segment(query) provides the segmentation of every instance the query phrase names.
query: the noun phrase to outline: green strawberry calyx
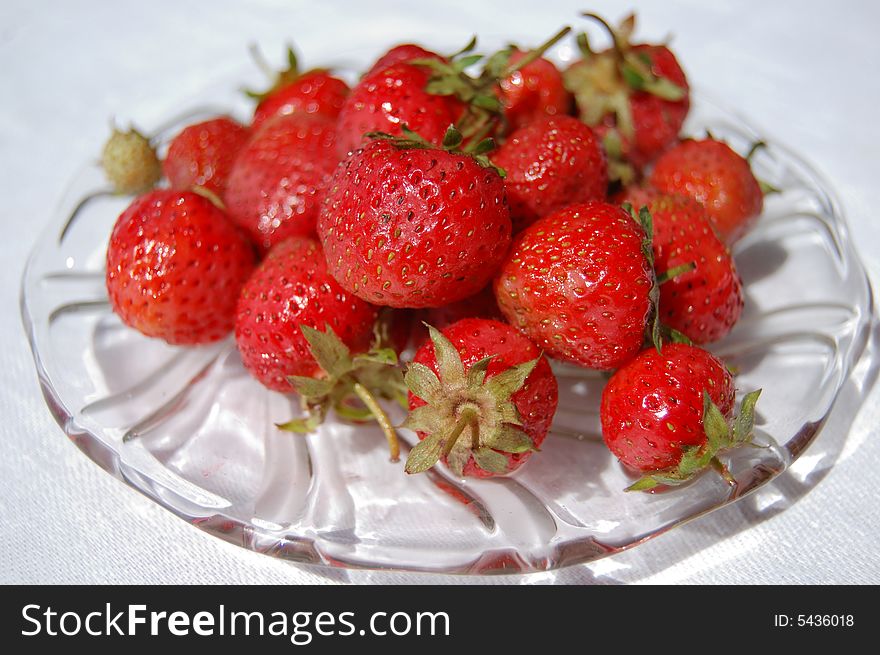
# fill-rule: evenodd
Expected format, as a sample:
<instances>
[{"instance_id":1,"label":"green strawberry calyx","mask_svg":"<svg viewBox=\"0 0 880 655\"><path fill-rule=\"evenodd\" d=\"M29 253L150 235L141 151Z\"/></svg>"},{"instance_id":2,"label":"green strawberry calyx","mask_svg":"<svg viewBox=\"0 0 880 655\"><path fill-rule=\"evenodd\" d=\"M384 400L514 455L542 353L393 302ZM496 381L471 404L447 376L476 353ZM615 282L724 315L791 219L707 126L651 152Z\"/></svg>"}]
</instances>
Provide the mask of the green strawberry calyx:
<instances>
[{"instance_id":1,"label":"green strawberry calyx","mask_svg":"<svg viewBox=\"0 0 880 655\"><path fill-rule=\"evenodd\" d=\"M466 140L479 142L505 126L504 107L497 93L499 83L539 58L572 30L569 26L565 26L539 46L529 51L519 60L512 64L510 60L516 47L510 45L488 56L473 53L477 42L475 37L463 48L445 61L428 58L412 60L411 64L427 67L432 71L424 90L433 95L454 96L466 105L466 110L457 125ZM469 75L466 70L482 62L482 67L476 76Z\"/></svg>"},{"instance_id":2,"label":"green strawberry calyx","mask_svg":"<svg viewBox=\"0 0 880 655\"><path fill-rule=\"evenodd\" d=\"M303 72L299 70L297 55L292 46L288 44L286 53L287 67L276 71L267 61L256 44L251 44L249 48L250 54L257 65L272 82L269 88L262 92L244 88L243 93L248 97L259 102L264 100L278 90L294 82L306 74L326 71L326 69L318 68Z\"/></svg>"},{"instance_id":3,"label":"green strawberry calyx","mask_svg":"<svg viewBox=\"0 0 880 655\"><path fill-rule=\"evenodd\" d=\"M574 95L581 121L592 127L607 125L608 116L613 118L613 124L604 136L603 143L609 158L609 173L612 179L628 183L635 177L635 170L624 160L624 144L635 140L635 125L630 104L630 96L637 92L646 92L668 101L675 102L687 98L688 90L654 73L651 58L643 52L634 51L630 39L635 29L635 15L629 14L616 29L599 15L587 12L581 15L600 24L611 36L613 48L605 52L594 52L585 32L578 34L577 41L582 57L563 73L563 81L568 91Z\"/></svg>"},{"instance_id":4,"label":"green strawberry calyx","mask_svg":"<svg viewBox=\"0 0 880 655\"><path fill-rule=\"evenodd\" d=\"M490 161L488 154L496 148L496 144L493 138L488 137L479 142L469 144L463 147L464 136L455 125L450 125L447 129L439 149L452 154L471 156L481 167L493 170L502 178L506 177L505 170ZM438 147L425 139L403 123L401 127L402 136L398 136L383 132L373 131L365 134L366 138L387 140L399 149L438 149Z\"/></svg>"},{"instance_id":5,"label":"green strawberry calyx","mask_svg":"<svg viewBox=\"0 0 880 655\"><path fill-rule=\"evenodd\" d=\"M765 196L773 194L778 194L782 192L780 188L759 177L755 176L763 195ZM770 147L762 140L758 140L751 145L751 146L744 158L748 162L751 167L752 164L752 160L758 151Z\"/></svg>"},{"instance_id":6,"label":"green strawberry calyx","mask_svg":"<svg viewBox=\"0 0 880 655\"><path fill-rule=\"evenodd\" d=\"M389 418L377 400L377 396L406 406L406 390L395 350L378 343L368 352L353 355L328 324L323 332L305 325L299 326L309 345L311 353L321 369L322 375L318 377L304 376L289 376L288 380L302 399L305 415L276 426L283 430L303 434L310 433L317 429L332 408L340 418L357 421L376 420L386 437L392 462L399 460L399 445L396 433Z\"/></svg>"},{"instance_id":7,"label":"green strawberry calyx","mask_svg":"<svg viewBox=\"0 0 880 655\"><path fill-rule=\"evenodd\" d=\"M731 420L726 419L720 410L711 399L708 393L704 389L703 398L703 415L702 422L707 442L699 446L683 447L681 459L677 465L669 469L649 473L627 488L626 491L641 491L653 489L659 486L676 486L687 482L706 469L710 467L718 471L731 486L735 486L736 482L727 468L717 456L720 452L732 449L751 442L754 430L754 409L762 390L757 390L746 395L743 399L739 415Z\"/></svg>"},{"instance_id":8,"label":"green strawberry calyx","mask_svg":"<svg viewBox=\"0 0 880 655\"><path fill-rule=\"evenodd\" d=\"M520 453L537 450L528 434L522 430L522 421L511 396L521 389L541 357L511 367L486 379L487 370L492 360L491 356L478 361L466 370L456 348L439 330L427 325L434 348L438 373L418 361L409 366L404 379L411 393L427 403L412 410L401 427L426 435L411 451L405 466L406 472L412 474L426 471L444 458L448 467L458 476L462 476L465 467L472 457L478 467L490 473L503 474L509 471L508 453Z\"/></svg>"},{"instance_id":9,"label":"green strawberry calyx","mask_svg":"<svg viewBox=\"0 0 880 655\"><path fill-rule=\"evenodd\" d=\"M654 345L659 353L662 346L662 336L659 307L660 295L660 282L655 270L655 265L653 251L653 218L648 207L642 206L637 212L630 203L626 202L621 206L643 230L644 236L641 245L641 251L650 269L652 277L652 286L649 293L650 310L646 340Z\"/></svg>"}]
</instances>

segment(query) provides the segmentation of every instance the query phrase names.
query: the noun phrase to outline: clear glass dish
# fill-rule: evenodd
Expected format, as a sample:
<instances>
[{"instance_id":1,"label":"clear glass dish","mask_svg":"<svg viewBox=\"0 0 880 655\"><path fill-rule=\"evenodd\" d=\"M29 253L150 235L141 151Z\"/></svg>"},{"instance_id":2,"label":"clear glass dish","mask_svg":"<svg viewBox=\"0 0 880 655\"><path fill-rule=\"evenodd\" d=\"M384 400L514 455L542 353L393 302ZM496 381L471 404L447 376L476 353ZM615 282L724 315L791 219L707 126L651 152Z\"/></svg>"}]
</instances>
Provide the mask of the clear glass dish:
<instances>
[{"instance_id":1,"label":"clear glass dish","mask_svg":"<svg viewBox=\"0 0 880 655\"><path fill-rule=\"evenodd\" d=\"M180 348L147 338L123 326L110 310L104 286L104 252L112 224L128 200L109 195L97 164L86 164L71 184L29 260L22 282L22 315L47 404L68 437L102 468L203 530L237 545L284 559L329 566L477 574L543 571L596 559L633 546L750 493L786 469L814 439L866 345L873 311L871 290L833 193L804 159L753 130L747 121L698 94L685 133L711 132L743 152L757 139L768 143L752 160L758 175L782 191L767 198L765 211L754 230L734 248L747 293L745 313L729 337L710 348L737 369L739 390L765 389L758 407L756 448L742 448L726 457L739 485L731 489L718 475L706 474L687 486L656 494L623 492L632 480L599 441L598 404L604 377L560 364L560 408L542 452L511 477L486 481L454 479L445 469L410 477L388 460L384 439L376 427L329 420L316 434L303 437L280 432L273 426L298 412L296 400L263 388L242 368L232 339L208 347ZM223 112L246 117L248 112L233 83L199 93L199 104L213 106L178 117L153 133L161 139L189 121ZM405 442L414 443L414 435L401 431Z\"/></svg>"}]
</instances>

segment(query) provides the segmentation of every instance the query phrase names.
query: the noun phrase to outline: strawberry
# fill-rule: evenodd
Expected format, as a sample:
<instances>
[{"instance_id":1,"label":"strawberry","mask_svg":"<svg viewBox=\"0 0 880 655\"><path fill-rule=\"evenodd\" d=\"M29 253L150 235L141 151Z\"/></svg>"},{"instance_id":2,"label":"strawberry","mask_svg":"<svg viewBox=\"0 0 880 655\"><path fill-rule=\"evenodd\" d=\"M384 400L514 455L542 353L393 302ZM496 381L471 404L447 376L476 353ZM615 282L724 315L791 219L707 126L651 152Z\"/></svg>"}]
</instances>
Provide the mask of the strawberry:
<instances>
[{"instance_id":1,"label":"strawberry","mask_svg":"<svg viewBox=\"0 0 880 655\"><path fill-rule=\"evenodd\" d=\"M661 278L659 308L660 320L666 325L682 333L695 343L704 344L719 340L729 332L740 316L744 303L741 279L728 249L718 238L702 205L684 196L667 195L651 189L633 189L624 194L624 200L636 207L647 206L653 217L653 235L652 244L655 268Z\"/></svg>"},{"instance_id":2,"label":"strawberry","mask_svg":"<svg viewBox=\"0 0 880 655\"><path fill-rule=\"evenodd\" d=\"M463 110L463 104L452 96L433 95L425 90L430 74L429 69L399 61L364 78L355 86L340 112L338 123L339 133L337 147L339 155L343 157L363 144L367 133L378 131L400 136L404 126L418 133L429 142L439 147L449 126L457 121Z\"/></svg>"},{"instance_id":3,"label":"strawberry","mask_svg":"<svg viewBox=\"0 0 880 655\"><path fill-rule=\"evenodd\" d=\"M456 322L441 332L429 326L430 338L418 351L405 376L409 392L410 413L403 426L417 432L421 441L413 448L406 462L406 471L411 474L425 471L441 460L458 476L473 476L483 478L509 473L519 468L544 441L551 424L558 402L557 382L546 359L536 346L507 324L485 319L470 318Z\"/></svg>"},{"instance_id":4,"label":"strawberry","mask_svg":"<svg viewBox=\"0 0 880 655\"><path fill-rule=\"evenodd\" d=\"M225 199L230 216L249 233L258 245L264 250L290 236L313 234L324 187L337 164L335 122L319 116L303 116L293 114L276 117L262 127L240 151L229 177Z\"/></svg>"},{"instance_id":5,"label":"strawberry","mask_svg":"<svg viewBox=\"0 0 880 655\"><path fill-rule=\"evenodd\" d=\"M248 131L236 122L226 117L220 117L185 127L171 142L163 166L163 170L172 188L186 190L196 187L200 187L222 197L235 157L248 138Z\"/></svg>"},{"instance_id":6,"label":"strawberry","mask_svg":"<svg viewBox=\"0 0 880 655\"><path fill-rule=\"evenodd\" d=\"M106 283L111 305L124 323L148 336L161 338L172 344L200 344L219 340L231 331L234 323L235 307L239 292L254 265L254 254L246 238L211 201L196 193L162 189L150 192L135 199L115 222L107 252Z\"/></svg>"},{"instance_id":7,"label":"strawberry","mask_svg":"<svg viewBox=\"0 0 880 655\"><path fill-rule=\"evenodd\" d=\"M258 101L252 121L251 129L256 130L268 119L278 115L284 115L296 113L323 116L330 119L336 119L349 92L347 84L342 80L331 75L326 69L315 69L300 73L295 52L288 47L288 68L277 73L273 73L256 50L254 54L261 66L275 81L266 92L245 92L252 98Z\"/></svg>"},{"instance_id":8,"label":"strawberry","mask_svg":"<svg viewBox=\"0 0 880 655\"><path fill-rule=\"evenodd\" d=\"M602 139L609 157L614 164L611 171L613 179L631 180L636 172L653 160L675 141L689 110L689 88L686 77L673 53L665 45L631 44L630 39L635 27L635 17L631 15L615 30L595 14L583 14L602 23L612 36L613 48L600 52L592 52L584 33L578 39L584 57L574 63L563 73L566 86L574 95L580 119L595 129Z\"/></svg>"},{"instance_id":9,"label":"strawberry","mask_svg":"<svg viewBox=\"0 0 880 655\"><path fill-rule=\"evenodd\" d=\"M115 193L128 195L143 193L153 188L162 176L161 164L149 139L133 128L126 132L114 128L103 149L101 163L103 170Z\"/></svg>"},{"instance_id":10,"label":"strawberry","mask_svg":"<svg viewBox=\"0 0 880 655\"><path fill-rule=\"evenodd\" d=\"M509 322L553 357L591 368L612 369L620 366L639 351L651 311L655 282L645 230L626 212L619 207L601 202L572 205L540 219L518 235L494 282L494 288L500 309Z\"/></svg>"},{"instance_id":11,"label":"strawberry","mask_svg":"<svg viewBox=\"0 0 880 655\"><path fill-rule=\"evenodd\" d=\"M723 363L706 351L686 344L667 343L660 352L653 348L647 349L619 369L610 379L603 392L600 411L603 439L610 450L628 467L646 475L629 490L650 489L659 485L673 485L685 482L710 465L718 469L730 481L729 474L717 458L718 452L751 441L755 406L760 391L753 392L744 398L740 415L735 421L731 421L735 391L732 376Z\"/></svg>"},{"instance_id":12,"label":"strawberry","mask_svg":"<svg viewBox=\"0 0 880 655\"><path fill-rule=\"evenodd\" d=\"M235 324L236 339L245 368L265 386L276 391L289 392L293 390L286 378L291 375L315 376L320 369L299 326L304 325L321 331L328 323L345 345L356 352L366 351L371 343L377 312L375 307L344 291L328 273L320 245L314 238L301 236L289 238L272 247L242 289Z\"/></svg>"},{"instance_id":13,"label":"strawberry","mask_svg":"<svg viewBox=\"0 0 880 655\"><path fill-rule=\"evenodd\" d=\"M475 157L452 150L461 143L461 135L452 129L444 140L448 149L436 149L410 132L406 138L378 138L353 153L336 171L328 187L327 196L319 217L318 232L325 249L329 271L347 291L378 305L415 308L441 306L472 295L488 283L503 258L510 242L511 226L502 178L483 156Z\"/></svg>"},{"instance_id":14,"label":"strawberry","mask_svg":"<svg viewBox=\"0 0 880 655\"><path fill-rule=\"evenodd\" d=\"M387 52L379 58L363 76L365 78L399 63L406 63L421 59L434 59L440 61L446 61L446 58L417 44L405 43L393 47Z\"/></svg>"},{"instance_id":15,"label":"strawberry","mask_svg":"<svg viewBox=\"0 0 880 655\"><path fill-rule=\"evenodd\" d=\"M659 158L650 177L650 184L665 193L677 193L691 197L703 204L717 232L726 243L732 243L745 234L763 210L763 194L760 184L753 174L748 161L723 142L708 138L701 140L684 140Z\"/></svg>"},{"instance_id":16,"label":"strawberry","mask_svg":"<svg viewBox=\"0 0 880 655\"><path fill-rule=\"evenodd\" d=\"M376 400L377 395L405 404L403 381L394 351L378 345L369 351L378 309L345 292L328 273L320 244L311 237L292 237L273 246L243 288L238 304L235 325L235 336L244 367L267 388L283 392L298 392L307 414L277 426L290 432L307 433L316 429L331 408L341 417L360 421L373 418L379 422L389 443L392 460L396 460L399 452L396 435L386 414Z\"/></svg>"},{"instance_id":17,"label":"strawberry","mask_svg":"<svg viewBox=\"0 0 880 655\"><path fill-rule=\"evenodd\" d=\"M541 118L515 131L492 157L493 162L506 171L505 183L515 231L522 229L542 216L552 213L568 205L593 200L604 200L608 182L607 168L604 154L591 129L576 119L568 116Z\"/></svg>"},{"instance_id":18,"label":"strawberry","mask_svg":"<svg viewBox=\"0 0 880 655\"><path fill-rule=\"evenodd\" d=\"M543 117L569 114L573 101L572 97L564 85L562 75L553 63L540 56L503 79L499 83L500 90L499 96L504 108L509 130L513 131ZM509 64L514 67L529 54L515 48L510 55Z\"/></svg>"}]
</instances>

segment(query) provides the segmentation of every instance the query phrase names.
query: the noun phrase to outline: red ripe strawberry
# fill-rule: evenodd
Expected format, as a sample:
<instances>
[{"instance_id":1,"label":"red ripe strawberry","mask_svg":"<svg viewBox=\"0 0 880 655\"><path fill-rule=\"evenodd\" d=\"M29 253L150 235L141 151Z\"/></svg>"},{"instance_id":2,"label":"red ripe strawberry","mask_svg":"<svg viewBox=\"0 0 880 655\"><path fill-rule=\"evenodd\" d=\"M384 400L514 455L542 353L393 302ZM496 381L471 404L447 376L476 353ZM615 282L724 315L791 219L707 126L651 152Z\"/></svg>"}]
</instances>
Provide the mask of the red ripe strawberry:
<instances>
[{"instance_id":1,"label":"red ripe strawberry","mask_svg":"<svg viewBox=\"0 0 880 655\"><path fill-rule=\"evenodd\" d=\"M284 392L297 391L308 414L277 426L288 431L306 433L316 429L330 409L334 409L340 417L360 421L372 418L378 421L386 436L393 461L397 460L399 448L395 433L386 414L376 400L377 395L405 404L403 381L395 353L379 346L365 353L373 338L378 309L344 292L328 273L320 245L311 237L293 237L274 246L243 288L238 306L234 332L243 363L253 376L270 389Z\"/></svg>"},{"instance_id":2,"label":"red ripe strawberry","mask_svg":"<svg viewBox=\"0 0 880 655\"><path fill-rule=\"evenodd\" d=\"M434 95L425 90L431 72L426 68L401 62L376 72L365 78L353 89L340 113L338 124L338 154L343 157L363 144L366 133L381 132L400 136L404 126L419 134L429 142L439 146L449 126L455 123L461 115L464 107L463 103L451 96Z\"/></svg>"},{"instance_id":3,"label":"red ripe strawberry","mask_svg":"<svg viewBox=\"0 0 880 655\"><path fill-rule=\"evenodd\" d=\"M494 287L499 306L509 322L553 357L596 369L616 369L640 350L651 309L651 297L655 282L653 270L645 254L645 231L629 214L616 206L600 202L573 205L540 219L518 235L495 280Z\"/></svg>"},{"instance_id":4,"label":"red ripe strawberry","mask_svg":"<svg viewBox=\"0 0 880 655\"><path fill-rule=\"evenodd\" d=\"M504 113L511 131L515 130L543 117L569 114L573 102L572 96L564 86L562 75L553 63L543 58L538 58L500 81L500 98L504 108ZM526 57L528 53L515 49L510 56L509 64L513 66Z\"/></svg>"},{"instance_id":5,"label":"red ripe strawberry","mask_svg":"<svg viewBox=\"0 0 880 655\"><path fill-rule=\"evenodd\" d=\"M292 82L276 90L259 103L255 111L252 123L253 129L257 129L268 119L278 115L286 115L296 113L303 113L311 115L318 115L333 119L338 116L349 92L349 88L344 81L331 75L327 71L317 70L305 73Z\"/></svg>"},{"instance_id":6,"label":"red ripe strawberry","mask_svg":"<svg viewBox=\"0 0 880 655\"><path fill-rule=\"evenodd\" d=\"M539 218L572 204L605 199L608 177L605 156L591 129L576 119L568 116L541 118L513 132L504 144L492 157L493 162L506 171L505 183L515 231L519 231Z\"/></svg>"},{"instance_id":7,"label":"red ripe strawberry","mask_svg":"<svg viewBox=\"0 0 880 655\"><path fill-rule=\"evenodd\" d=\"M124 323L148 336L161 338L172 344L200 344L219 340L231 331L234 323L235 307L239 292L254 265L254 253L245 237L209 199L194 193L169 190L155 190L136 199L118 218L112 232L107 252L106 283L112 307Z\"/></svg>"},{"instance_id":8,"label":"red ripe strawberry","mask_svg":"<svg viewBox=\"0 0 880 655\"><path fill-rule=\"evenodd\" d=\"M162 168L172 188L188 190L194 187L204 188L219 196L224 194L228 178L235 158L248 138L248 131L236 122L226 117L221 117L185 127L171 142Z\"/></svg>"},{"instance_id":9,"label":"red ripe strawberry","mask_svg":"<svg viewBox=\"0 0 880 655\"><path fill-rule=\"evenodd\" d=\"M661 282L659 307L660 319L666 325L682 333L695 343L704 344L719 340L729 332L740 316L744 304L742 283L734 262L728 250L715 234L704 208L694 200L683 196L666 195L652 189L633 189L624 194L624 200L636 207L647 206L653 217L653 247L655 269L660 277L692 264L693 269L678 273Z\"/></svg>"},{"instance_id":10,"label":"red ripe strawberry","mask_svg":"<svg viewBox=\"0 0 880 655\"><path fill-rule=\"evenodd\" d=\"M686 77L673 53L664 45L630 44L630 38L635 26L635 19L630 15L616 31L596 15L584 14L601 22L613 36L613 49L597 53L591 52L584 34L579 40L585 57L571 65L564 75L566 86L574 95L581 120L593 127L602 138L609 156L616 164L612 170L612 178L627 181L634 175L623 163L640 169L654 159L676 140L689 109L689 88Z\"/></svg>"},{"instance_id":11,"label":"red ripe strawberry","mask_svg":"<svg viewBox=\"0 0 880 655\"><path fill-rule=\"evenodd\" d=\"M483 478L509 473L519 468L543 442L551 425L558 401L557 383L549 365L536 346L508 325L491 320L471 318L454 323L441 332L431 326L429 339L418 351L405 376L409 391L410 414L403 426L418 432L421 441L411 452L406 465L407 472L414 473L426 470L441 460L457 475Z\"/></svg>"},{"instance_id":12,"label":"red ripe strawberry","mask_svg":"<svg viewBox=\"0 0 880 655\"><path fill-rule=\"evenodd\" d=\"M469 155L433 148L412 136L408 139L377 139L355 152L334 172L319 219L318 232L325 249L329 271L346 290L374 304L413 308L441 306L472 295L488 283L506 253L510 241L511 225L502 179L494 168L487 167ZM451 129L447 144L459 145L461 136Z\"/></svg>"},{"instance_id":13,"label":"red ripe strawberry","mask_svg":"<svg viewBox=\"0 0 880 655\"><path fill-rule=\"evenodd\" d=\"M405 43L392 47L388 52L381 56L363 76L365 78L392 66L399 63L406 63L418 59L432 59L440 61L446 61L446 58L432 51L425 49L417 44Z\"/></svg>"},{"instance_id":14,"label":"red ripe strawberry","mask_svg":"<svg viewBox=\"0 0 880 655\"><path fill-rule=\"evenodd\" d=\"M319 116L306 117L293 114L276 117L255 134L240 152L229 178L225 199L230 217L247 231L263 250L290 236L313 234L324 187L337 164L335 122Z\"/></svg>"},{"instance_id":15,"label":"red ripe strawberry","mask_svg":"<svg viewBox=\"0 0 880 655\"><path fill-rule=\"evenodd\" d=\"M356 352L366 351L371 343L377 311L375 307L344 291L328 273L320 244L311 237L293 237L279 243L271 249L242 289L235 324L236 339L244 365L253 376L269 389L286 392L293 391L287 376L314 376L321 369L309 349L309 344L300 329L300 324L322 331L328 324L345 345Z\"/></svg>"},{"instance_id":16,"label":"red ripe strawberry","mask_svg":"<svg viewBox=\"0 0 880 655\"><path fill-rule=\"evenodd\" d=\"M725 143L711 139L699 140L685 140L667 152L657 161L650 178L650 184L665 193L676 193L691 197L703 204L718 233L726 243L731 243L745 234L763 209L763 194L759 183L753 174L748 161L735 152Z\"/></svg>"},{"instance_id":17,"label":"red ripe strawberry","mask_svg":"<svg viewBox=\"0 0 880 655\"><path fill-rule=\"evenodd\" d=\"M288 68L276 73L269 71L270 67L259 58L258 62L270 75L274 76L274 84L266 91L261 93L248 91L247 95L258 101L252 122L252 129L256 130L268 119L278 115L298 114L318 115L331 119L336 119L349 92L347 84L342 80L333 76L327 70L315 69L304 72L299 71L296 55L292 49L288 48Z\"/></svg>"},{"instance_id":18,"label":"red ripe strawberry","mask_svg":"<svg viewBox=\"0 0 880 655\"><path fill-rule=\"evenodd\" d=\"M752 433L754 405L760 392L753 392L744 398L740 417L730 426L735 392L732 376L723 363L706 351L694 346L669 342L663 346L662 353L651 347L623 366L612 376L603 392L600 411L603 437L608 448L627 466L647 475L629 489L649 489L661 484L672 485L686 481L711 464L727 473L716 457L717 452L750 441Z\"/></svg>"}]
</instances>

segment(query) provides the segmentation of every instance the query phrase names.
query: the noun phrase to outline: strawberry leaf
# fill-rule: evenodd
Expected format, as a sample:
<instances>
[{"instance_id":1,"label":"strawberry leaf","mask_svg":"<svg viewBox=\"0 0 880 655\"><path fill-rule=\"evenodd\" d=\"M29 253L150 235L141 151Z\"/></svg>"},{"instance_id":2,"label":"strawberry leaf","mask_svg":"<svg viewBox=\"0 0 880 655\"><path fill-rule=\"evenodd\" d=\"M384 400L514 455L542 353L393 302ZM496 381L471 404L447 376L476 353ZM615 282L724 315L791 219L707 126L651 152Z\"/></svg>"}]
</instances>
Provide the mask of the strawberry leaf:
<instances>
[{"instance_id":1,"label":"strawberry leaf","mask_svg":"<svg viewBox=\"0 0 880 655\"><path fill-rule=\"evenodd\" d=\"M294 418L286 423L276 424L276 427L282 430L299 434L307 434L313 432L317 429L323 420L324 411L312 411L307 416Z\"/></svg>"},{"instance_id":2,"label":"strawberry leaf","mask_svg":"<svg viewBox=\"0 0 880 655\"><path fill-rule=\"evenodd\" d=\"M330 379L322 378L314 378L306 376L288 376L288 380L298 394L307 399L317 399L328 395L335 385L335 381Z\"/></svg>"},{"instance_id":3,"label":"strawberry leaf","mask_svg":"<svg viewBox=\"0 0 880 655\"><path fill-rule=\"evenodd\" d=\"M450 55L447 59L454 59L460 56L473 51L477 44L478 37L475 35L473 35L466 45L458 51Z\"/></svg>"},{"instance_id":4,"label":"strawberry leaf","mask_svg":"<svg viewBox=\"0 0 880 655\"><path fill-rule=\"evenodd\" d=\"M438 330L432 326L428 325L429 334L435 350L435 356L439 373L439 378L446 384L454 386L465 383L465 377L464 368L459 353L450 341Z\"/></svg>"},{"instance_id":5,"label":"strawberry leaf","mask_svg":"<svg viewBox=\"0 0 880 655\"><path fill-rule=\"evenodd\" d=\"M420 398L429 404L435 404L440 401L442 394L442 389L440 381L437 376L431 369L424 365L419 363L413 363L409 367L404 377L404 381L409 390L416 396Z\"/></svg>"},{"instance_id":6,"label":"strawberry leaf","mask_svg":"<svg viewBox=\"0 0 880 655\"><path fill-rule=\"evenodd\" d=\"M440 428L436 412L432 411L431 407L427 405L412 409L401 426L403 428L418 432L432 433L439 432Z\"/></svg>"},{"instance_id":7,"label":"strawberry leaf","mask_svg":"<svg viewBox=\"0 0 880 655\"><path fill-rule=\"evenodd\" d=\"M477 158L494 150L497 144L494 139L490 137L479 142L473 149L473 153ZM499 171L503 169L495 167ZM501 177L504 177L503 173Z\"/></svg>"},{"instance_id":8,"label":"strawberry leaf","mask_svg":"<svg viewBox=\"0 0 880 655\"><path fill-rule=\"evenodd\" d=\"M733 443L738 444L750 442L753 436L754 424L754 414L755 406L762 391L761 389L748 393L743 399L739 415L734 422L733 433Z\"/></svg>"},{"instance_id":9,"label":"strawberry leaf","mask_svg":"<svg viewBox=\"0 0 880 655\"><path fill-rule=\"evenodd\" d=\"M523 386L528 377L534 369L540 359L540 357L533 360L513 366L506 370L492 377L486 384L491 394L498 399L508 399Z\"/></svg>"},{"instance_id":10,"label":"strawberry leaf","mask_svg":"<svg viewBox=\"0 0 880 655\"><path fill-rule=\"evenodd\" d=\"M727 446L730 442L730 428L725 418L719 409L714 403L708 393L709 392L703 391L703 425L709 447L714 453Z\"/></svg>"},{"instance_id":11,"label":"strawberry leaf","mask_svg":"<svg viewBox=\"0 0 880 655\"><path fill-rule=\"evenodd\" d=\"M641 478L624 490L628 492L633 491L643 491L655 488L661 484L660 481L650 474Z\"/></svg>"},{"instance_id":12,"label":"strawberry leaf","mask_svg":"<svg viewBox=\"0 0 880 655\"><path fill-rule=\"evenodd\" d=\"M507 458L503 455L489 448L476 448L472 453L476 464L485 471L497 474L502 474L508 472L509 464Z\"/></svg>"},{"instance_id":13,"label":"strawberry leaf","mask_svg":"<svg viewBox=\"0 0 880 655\"><path fill-rule=\"evenodd\" d=\"M457 72L461 72L477 63L483 59L483 55L475 54L461 57L455 60L453 67Z\"/></svg>"},{"instance_id":14,"label":"strawberry leaf","mask_svg":"<svg viewBox=\"0 0 880 655\"><path fill-rule=\"evenodd\" d=\"M471 450L469 446L462 442L456 443L447 456L446 461L448 467L456 476L461 477L464 475L464 469L471 456Z\"/></svg>"},{"instance_id":15,"label":"strawberry leaf","mask_svg":"<svg viewBox=\"0 0 880 655\"><path fill-rule=\"evenodd\" d=\"M476 107L492 112L502 112L503 106L499 99L492 95L485 95L481 94L473 97L472 102Z\"/></svg>"},{"instance_id":16,"label":"strawberry leaf","mask_svg":"<svg viewBox=\"0 0 880 655\"><path fill-rule=\"evenodd\" d=\"M664 100L675 102L682 101L687 95L687 91L666 78L656 77L644 83L642 89L647 92Z\"/></svg>"},{"instance_id":17,"label":"strawberry leaf","mask_svg":"<svg viewBox=\"0 0 880 655\"><path fill-rule=\"evenodd\" d=\"M310 347L310 351L320 367L331 377L339 377L349 372L353 366L348 347L339 339L328 323L326 327L326 331L322 332L303 324L299 326Z\"/></svg>"},{"instance_id":18,"label":"strawberry leaf","mask_svg":"<svg viewBox=\"0 0 880 655\"><path fill-rule=\"evenodd\" d=\"M588 59L592 57L594 53L590 45L588 35L584 32L579 32L576 37L576 42L580 53L583 59Z\"/></svg>"},{"instance_id":19,"label":"strawberry leaf","mask_svg":"<svg viewBox=\"0 0 880 655\"><path fill-rule=\"evenodd\" d=\"M356 368L368 363L390 366L398 365L398 358L396 352L391 348L381 348L356 355L352 360Z\"/></svg>"},{"instance_id":20,"label":"strawberry leaf","mask_svg":"<svg viewBox=\"0 0 880 655\"><path fill-rule=\"evenodd\" d=\"M450 125L445 134L442 143L443 149L454 149L459 147L463 140L463 136L459 130L454 125Z\"/></svg>"},{"instance_id":21,"label":"strawberry leaf","mask_svg":"<svg viewBox=\"0 0 880 655\"><path fill-rule=\"evenodd\" d=\"M495 355L491 355L478 361L469 368L467 374L467 382L468 386L480 386L484 382L488 367Z\"/></svg>"},{"instance_id":22,"label":"strawberry leaf","mask_svg":"<svg viewBox=\"0 0 880 655\"><path fill-rule=\"evenodd\" d=\"M629 62L624 62L620 68L624 81L633 89L638 91L644 89L647 81L643 75Z\"/></svg>"},{"instance_id":23,"label":"strawberry leaf","mask_svg":"<svg viewBox=\"0 0 880 655\"><path fill-rule=\"evenodd\" d=\"M426 471L435 465L440 460L443 444L442 434L434 434L427 437L414 446L409 455L406 462L405 467L406 472L412 474L418 473Z\"/></svg>"},{"instance_id":24,"label":"strawberry leaf","mask_svg":"<svg viewBox=\"0 0 880 655\"><path fill-rule=\"evenodd\" d=\"M496 433L486 440L486 445L496 450L511 453L520 453L535 450L532 440L524 431L512 426L504 425Z\"/></svg>"}]
</instances>

